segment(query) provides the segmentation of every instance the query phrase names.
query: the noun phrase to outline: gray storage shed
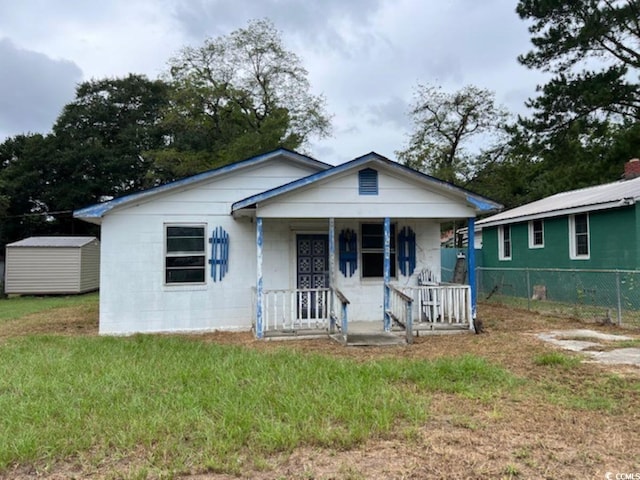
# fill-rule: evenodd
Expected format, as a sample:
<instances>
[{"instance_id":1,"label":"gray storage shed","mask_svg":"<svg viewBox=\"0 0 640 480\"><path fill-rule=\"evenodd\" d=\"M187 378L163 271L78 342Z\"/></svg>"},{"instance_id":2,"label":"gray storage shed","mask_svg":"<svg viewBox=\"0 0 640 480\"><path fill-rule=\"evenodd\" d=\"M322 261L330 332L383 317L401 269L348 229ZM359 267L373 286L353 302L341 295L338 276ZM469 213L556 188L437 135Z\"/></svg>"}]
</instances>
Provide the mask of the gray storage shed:
<instances>
[{"instance_id":1,"label":"gray storage shed","mask_svg":"<svg viewBox=\"0 0 640 480\"><path fill-rule=\"evenodd\" d=\"M97 290L99 286L100 244L96 237L78 236L45 236L41 237L32 237L6 245L5 268L5 294L74 294Z\"/></svg>"}]
</instances>

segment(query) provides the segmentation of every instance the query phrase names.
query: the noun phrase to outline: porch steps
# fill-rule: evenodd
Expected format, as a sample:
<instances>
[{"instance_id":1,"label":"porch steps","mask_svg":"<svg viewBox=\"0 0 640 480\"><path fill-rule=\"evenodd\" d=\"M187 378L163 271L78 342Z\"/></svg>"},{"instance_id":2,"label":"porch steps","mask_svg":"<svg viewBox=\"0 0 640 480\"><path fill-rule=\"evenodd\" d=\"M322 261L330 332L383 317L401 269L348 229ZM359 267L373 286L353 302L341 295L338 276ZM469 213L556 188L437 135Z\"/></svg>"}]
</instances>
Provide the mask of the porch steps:
<instances>
[{"instance_id":1,"label":"porch steps","mask_svg":"<svg viewBox=\"0 0 640 480\"><path fill-rule=\"evenodd\" d=\"M349 333L347 336L346 346L389 346L406 345L406 341L405 338L392 333L384 332L372 332L368 333Z\"/></svg>"},{"instance_id":2,"label":"porch steps","mask_svg":"<svg viewBox=\"0 0 640 480\"><path fill-rule=\"evenodd\" d=\"M290 339L294 340L299 339L305 339L326 338L327 334L326 331L319 329L300 328L302 329L287 329L275 330L264 332L264 338L268 340L283 340Z\"/></svg>"},{"instance_id":3,"label":"porch steps","mask_svg":"<svg viewBox=\"0 0 640 480\"><path fill-rule=\"evenodd\" d=\"M383 332L380 322L357 322L349 322L349 327L346 344L348 346L390 346L407 345L404 336L397 335L400 332Z\"/></svg>"}]
</instances>

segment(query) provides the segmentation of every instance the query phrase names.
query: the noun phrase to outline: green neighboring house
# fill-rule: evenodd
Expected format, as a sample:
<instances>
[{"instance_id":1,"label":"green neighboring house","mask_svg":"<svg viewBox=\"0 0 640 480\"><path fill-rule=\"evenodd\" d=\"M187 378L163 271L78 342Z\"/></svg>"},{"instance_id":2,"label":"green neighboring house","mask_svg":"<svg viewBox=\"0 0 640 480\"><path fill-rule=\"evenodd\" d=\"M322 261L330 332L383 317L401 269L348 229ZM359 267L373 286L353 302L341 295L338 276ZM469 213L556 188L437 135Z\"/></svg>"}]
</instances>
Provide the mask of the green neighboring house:
<instances>
[{"instance_id":1,"label":"green neighboring house","mask_svg":"<svg viewBox=\"0 0 640 480\"><path fill-rule=\"evenodd\" d=\"M481 265L485 268L482 290L501 289L508 295L511 288L517 296L531 296L535 285L540 285L546 298L561 300L576 300L570 296L581 295L596 297L611 296L604 285L616 280L591 280L587 277L598 272L579 272L581 277L576 285L558 273L542 273L536 269L603 270L640 270L640 160L634 159L626 163L624 179L616 182L560 193L492 216L476 222L476 226L482 229ZM531 270L537 273L526 282L526 295L514 291L522 289L522 274L510 273L505 269Z\"/></svg>"}]
</instances>

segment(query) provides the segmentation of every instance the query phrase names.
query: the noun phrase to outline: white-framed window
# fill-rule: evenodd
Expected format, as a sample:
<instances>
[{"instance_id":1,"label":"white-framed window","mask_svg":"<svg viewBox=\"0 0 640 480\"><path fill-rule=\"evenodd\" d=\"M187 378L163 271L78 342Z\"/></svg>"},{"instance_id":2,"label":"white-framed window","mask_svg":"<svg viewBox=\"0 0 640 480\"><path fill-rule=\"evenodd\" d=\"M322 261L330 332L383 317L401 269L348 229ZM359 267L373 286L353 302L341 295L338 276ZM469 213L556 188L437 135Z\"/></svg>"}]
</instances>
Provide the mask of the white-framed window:
<instances>
[{"instance_id":1,"label":"white-framed window","mask_svg":"<svg viewBox=\"0 0 640 480\"><path fill-rule=\"evenodd\" d=\"M544 223L542 219L535 220L529 221L528 225L529 235L528 234L529 242L529 248L544 248Z\"/></svg>"},{"instance_id":2,"label":"white-framed window","mask_svg":"<svg viewBox=\"0 0 640 480\"><path fill-rule=\"evenodd\" d=\"M205 284L206 247L205 236L206 226L195 224L166 224L165 229L165 284Z\"/></svg>"},{"instance_id":3,"label":"white-framed window","mask_svg":"<svg viewBox=\"0 0 640 480\"><path fill-rule=\"evenodd\" d=\"M498 236L499 260L511 260L512 255L511 234L511 229L510 225L502 225L498 227Z\"/></svg>"},{"instance_id":4,"label":"white-framed window","mask_svg":"<svg viewBox=\"0 0 640 480\"><path fill-rule=\"evenodd\" d=\"M361 225L361 233L360 238L362 274L362 278L382 278L384 275L384 227L383 223L366 223ZM396 277L396 228L395 224L391 224L390 253L390 277Z\"/></svg>"},{"instance_id":5,"label":"white-framed window","mask_svg":"<svg viewBox=\"0 0 640 480\"><path fill-rule=\"evenodd\" d=\"M570 259L590 259L590 246L589 223L589 218L588 213L569 215L569 241Z\"/></svg>"}]
</instances>

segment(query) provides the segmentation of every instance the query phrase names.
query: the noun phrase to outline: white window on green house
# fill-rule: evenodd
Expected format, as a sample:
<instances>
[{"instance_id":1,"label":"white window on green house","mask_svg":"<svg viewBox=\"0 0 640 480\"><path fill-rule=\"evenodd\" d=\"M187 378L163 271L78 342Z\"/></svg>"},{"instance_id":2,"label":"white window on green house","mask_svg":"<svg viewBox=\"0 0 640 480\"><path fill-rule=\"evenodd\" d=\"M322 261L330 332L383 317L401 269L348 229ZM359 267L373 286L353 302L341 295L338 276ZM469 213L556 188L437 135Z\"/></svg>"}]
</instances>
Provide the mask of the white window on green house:
<instances>
[{"instance_id":1,"label":"white window on green house","mask_svg":"<svg viewBox=\"0 0 640 480\"><path fill-rule=\"evenodd\" d=\"M511 260L512 253L511 236L511 230L510 225L503 225L498 227L499 247L499 260Z\"/></svg>"},{"instance_id":2,"label":"white window on green house","mask_svg":"<svg viewBox=\"0 0 640 480\"><path fill-rule=\"evenodd\" d=\"M569 227L570 259L590 259L589 217L587 213L572 215L569 218Z\"/></svg>"},{"instance_id":3,"label":"white window on green house","mask_svg":"<svg viewBox=\"0 0 640 480\"><path fill-rule=\"evenodd\" d=\"M529 248L544 248L544 223L542 219L537 220L533 220L528 223L529 235Z\"/></svg>"},{"instance_id":4,"label":"white window on green house","mask_svg":"<svg viewBox=\"0 0 640 480\"><path fill-rule=\"evenodd\" d=\"M165 243L166 247L165 262L165 284L200 284L205 283L205 266L206 262L205 237L205 225L165 225Z\"/></svg>"}]
</instances>

